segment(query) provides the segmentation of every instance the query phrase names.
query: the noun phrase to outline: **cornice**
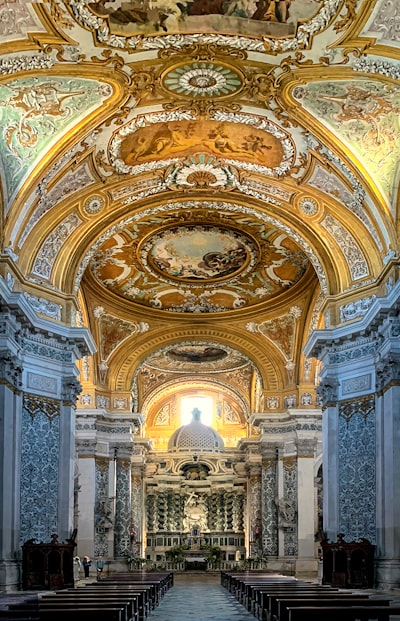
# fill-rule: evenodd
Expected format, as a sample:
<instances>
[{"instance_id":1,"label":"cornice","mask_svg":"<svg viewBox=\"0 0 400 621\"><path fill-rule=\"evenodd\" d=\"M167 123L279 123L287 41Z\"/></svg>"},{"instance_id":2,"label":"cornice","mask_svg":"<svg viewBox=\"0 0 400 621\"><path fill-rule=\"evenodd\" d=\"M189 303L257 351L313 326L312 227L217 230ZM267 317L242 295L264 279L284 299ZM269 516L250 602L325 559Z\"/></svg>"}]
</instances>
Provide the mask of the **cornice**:
<instances>
[{"instance_id":1,"label":"cornice","mask_svg":"<svg viewBox=\"0 0 400 621\"><path fill-rule=\"evenodd\" d=\"M385 297L378 297L374 300L369 309L363 317L356 322L349 323L335 328L322 330L315 330L311 335L304 347L304 354L308 357L320 357L323 353L325 349L326 353L334 344L336 348L340 344L348 343L358 338L366 337L376 330L386 317L392 315L398 316L399 310L400 286L400 281L398 281L389 294Z\"/></svg>"},{"instance_id":2,"label":"cornice","mask_svg":"<svg viewBox=\"0 0 400 621\"><path fill-rule=\"evenodd\" d=\"M63 324L54 322L38 316L32 308L23 293L10 292L3 279L0 277L0 305L6 305L6 308L13 313L21 324L26 326L28 330L33 329L37 333L41 333L47 338L55 339L64 346L69 342L71 349L75 349L75 353L78 358L84 355L88 355L93 354L96 350L96 345L89 331L85 328L80 328L70 327Z\"/></svg>"}]
</instances>

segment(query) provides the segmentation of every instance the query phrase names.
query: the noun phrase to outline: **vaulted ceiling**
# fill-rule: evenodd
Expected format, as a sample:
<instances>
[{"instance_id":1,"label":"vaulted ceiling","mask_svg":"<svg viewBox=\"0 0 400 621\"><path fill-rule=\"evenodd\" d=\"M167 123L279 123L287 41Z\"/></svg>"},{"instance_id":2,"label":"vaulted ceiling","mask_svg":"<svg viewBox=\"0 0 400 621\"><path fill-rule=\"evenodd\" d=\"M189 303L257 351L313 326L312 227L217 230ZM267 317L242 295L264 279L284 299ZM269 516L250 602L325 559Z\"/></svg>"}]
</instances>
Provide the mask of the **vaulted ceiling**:
<instances>
[{"instance_id":1,"label":"vaulted ceiling","mask_svg":"<svg viewBox=\"0 0 400 621\"><path fill-rule=\"evenodd\" d=\"M156 412L176 390L208 390L212 385L240 404L246 417L263 410L279 411L290 405L315 406L316 364L301 353L311 330L357 319L375 296L386 294L397 242L400 82L400 7L395 2L363 0L142 0L138 2L72 0L25 3L0 0L0 138L3 250L1 274L11 287L23 291L36 312L61 323L89 326L98 346L94 360L82 364L84 392L112 408L132 398L135 412L152 403Z\"/></svg>"}]
</instances>

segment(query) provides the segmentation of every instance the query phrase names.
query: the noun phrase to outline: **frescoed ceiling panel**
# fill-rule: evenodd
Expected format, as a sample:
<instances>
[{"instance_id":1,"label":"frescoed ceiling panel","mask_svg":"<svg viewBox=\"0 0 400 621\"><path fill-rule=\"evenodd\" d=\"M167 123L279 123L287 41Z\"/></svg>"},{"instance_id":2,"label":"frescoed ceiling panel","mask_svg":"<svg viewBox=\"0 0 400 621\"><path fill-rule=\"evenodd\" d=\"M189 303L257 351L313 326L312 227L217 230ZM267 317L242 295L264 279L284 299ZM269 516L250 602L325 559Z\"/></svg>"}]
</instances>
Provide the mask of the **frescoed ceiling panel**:
<instances>
[{"instance_id":1,"label":"frescoed ceiling panel","mask_svg":"<svg viewBox=\"0 0 400 621\"><path fill-rule=\"evenodd\" d=\"M234 219L224 225L209 222L209 213L199 213L197 219L184 224L178 215L169 215L171 224L154 233L154 222L149 218L138 221L108 238L97 250L90 263L90 268L97 281L118 295L133 301L141 306L178 312L190 312L196 308L199 312L217 312L236 309L255 304L278 295L299 281L306 271L308 259L298 246L285 234L260 224L257 229L254 222L247 225L242 221L240 229L236 228Z\"/></svg>"},{"instance_id":2,"label":"frescoed ceiling panel","mask_svg":"<svg viewBox=\"0 0 400 621\"><path fill-rule=\"evenodd\" d=\"M24 39L27 33L32 31L45 33L46 29L41 23L33 11L31 3L25 2L21 2L18 0L0 0L0 45L3 41L9 45L11 41Z\"/></svg>"},{"instance_id":3,"label":"frescoed ceiling panel","mask_svg":"<svg viewBox=\"0 0 400 621\"><path fill-rule=\"evenodd\" d=\"M377 4L365 28L361 33L361 36L376 37L381 45L388 45L399 48L400 46L400 34L398 26L400 18L400 4L395 0L388 1L386 0L380 0Z\"/></svg>"},{"instance_id":4,"label":"frescoed ceiling panel","mask_svg":"<svg viewBox=\"0 0 400 621\"><path fill-rule=\"evenodd\" d=\"M123 39L127 39L130 48L141 47L143 35L146 49L157 49L160 45L154 35L167 34L171 45L180 41L183 34L187 33L188 42L199 41L198 35L192 33L208 33L213 37L210 41L221 39L245 50L247 38L247 46L261 52L270 49L274 51L286 51L309 46L313 36L324 30L336 15L344 3L340 0L305 0L292 7L290 2L256 4L255 0L230 0L226 2L215 0L194 0L194 2L177 2L173 0L166 0L155 7L138 9L134 2L112 4L102 0L95 2L88 0L70 0L70 5L78 22L91 29L99 42L117 47L123 47ZM250 37L264 39L264 43L257 41L252 42ZM216 33L225 33L221 36L213 35Z\"/></svg>"},{"instance_id":5,"label":"frescoed ceiling panel","mask_svg":"<svg viewBox=\"0 0 400 621\"><path fill-rule=\"evenodd\" d=\"M392 83L368 80L314 82L294 89L293 94L305 109L318 118L350 149L356 153L359 160L380 188L390 206L398 198L394 190L400 154L400 145L398 139L400 131L399 115L400 109L400 87ZM374 175L375 170L380 170L379 179Z\"/></svg>"},{"instance_id":6,"label":"frescoed ceiling panel","mask_svg":"<svg viewBox=\"0 0 400 621\"><path fill-rule=\"evenodd\" d=\"M53 146L61 141L63 136L92 112L101 107L112 94L112 86L89 79L83 79L79 77L60 77L55 75L46 77L36 76L11 81L6 84L0 84L0 122L2 129L0 150L3 190L8 202L32 168L40 163L44 156Z\"/></svg>"}]
</instances>

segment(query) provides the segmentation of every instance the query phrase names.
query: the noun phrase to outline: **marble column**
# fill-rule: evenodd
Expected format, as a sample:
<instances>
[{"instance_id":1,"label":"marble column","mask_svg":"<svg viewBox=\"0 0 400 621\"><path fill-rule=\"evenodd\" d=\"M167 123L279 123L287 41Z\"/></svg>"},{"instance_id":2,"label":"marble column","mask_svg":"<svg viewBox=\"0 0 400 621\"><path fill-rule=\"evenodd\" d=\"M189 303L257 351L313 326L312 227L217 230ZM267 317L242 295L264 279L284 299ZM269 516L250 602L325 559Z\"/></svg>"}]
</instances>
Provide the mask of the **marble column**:
<instances>
[{"instance_id":1,"label":"marble column","mask_svg":"<svg viewBox=\"0 0 400 621\"><path fill-rule=\"evenodd\" d=\"M377 417L377 485L376 491L377 499L376 578L378 587L387 589L400 587L400 492L397 478L400 474L400 354L396 352L382 357L377 367L377 401L376 405Z\"/></svg>"},{"instance_id":2,"label":"marble column","mask_svg":"<svg viewBox=\"0 0 400 621\"><path fill-rule=\"evenodd\" d=\"M20 556L20 527L19 522L20 500L19 487L20 471L22 395L21 390L22 366L20 358L3 348L0 352L0 492L0 589L13 591L18 589L21 578L19 562Z\"/></svg>"},{"instance_id":3,"label":"marble column","mask_svg":"<svg viewBox=\"0 0 400 621\"><path fill-rule=\"evenodd\" d=\"M348 542L365 538L375 545L375 585L379 588L398 588L400 583L400 490L397 481L400 471L400 340L400 322L398 318L400 307L400 282L386 296L372 300L367 307L368 311L356 321L313 333L304 349L306 355L317 357L322 361L321 384L318 390L323 407L324 433L323 437L324 505L324 527L328 540L335 541L340 532Z\"/></svg>"},{"instance_id":4,"label":"marble column","mask_svg":"<svg viewBox=\"0 0 400 621\"><path fill-rule=\"evenodd\" d=\"M314 484L315 478L315 460L317 448L317 439L297 439L297 512L298 510L297 523L298 559L296 565L296 572L316 572L318 564L315 555L315 534L317 530L317 491Z\"/></svg>"},{"instance_id":5,"label":"marble column","mask_svg":"<svg viewBox=\"0 0 400 621\"><path fill-rule=\"evenodd\" d=\"M74 408L80 388L76 363L79 357L94 352L94 343L87 329L71 327L44 317L49 306L43 305L40 316L22 293L9 291L0 278L0 297L3 309L0 313L0 449L0 590L14 589L21 577L20 564L23 544L28 538L49 543L53 534L57 534L60 542L71 537L74 525L74 461L75 425Z\"/></svg>"}]
</instances>

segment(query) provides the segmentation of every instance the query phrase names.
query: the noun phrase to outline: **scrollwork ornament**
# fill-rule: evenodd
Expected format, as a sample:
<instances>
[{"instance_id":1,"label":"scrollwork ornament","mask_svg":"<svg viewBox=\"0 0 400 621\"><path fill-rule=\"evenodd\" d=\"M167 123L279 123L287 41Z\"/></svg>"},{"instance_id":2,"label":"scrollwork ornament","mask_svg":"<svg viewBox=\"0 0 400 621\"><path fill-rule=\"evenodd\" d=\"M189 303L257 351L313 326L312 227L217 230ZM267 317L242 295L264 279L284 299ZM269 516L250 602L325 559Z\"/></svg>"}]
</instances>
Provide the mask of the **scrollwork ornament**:
<instances>
[{"instance_id":1,"label":"scrollwork ornament","mask_svg":"<svg viewBox=\"0 0 400 621\"><path fill-rule=\"evenodd\" d=\"M277 92L277 88L275 84L275 80L273 74L261 73L256 73L247 77L247 91L251 97L261 102L265 103L266 107L270 107L271 101L275 99Z\"/></svg>"},{"instance_id":2,"label":"scrollwork ornament","mask_svg":"<svg viewBox=\"0 0 400 621\"><path fill-rule=\"evenodd\" d=\"M233 57L240 60L246 60L248 56L246 50L236 49L228 45L219 45L215 43L209 43L192 42L180 46L172 45L158 51L158 57L164 61L177 56L185 58L185 59L190 58L195 61L208 60L212 61L224 55L230 58Z\"/></svg>"},{"instance_id":3,"label":"scrollwork ornament","mask_svg":"<svg viewBox=\"0 0 400 621\"><path fill-rule=\"evenodd\" d=\"M163 104L163 109L169 112L189 113L194 116L198 116L207 118L211 118L218 114L224 113L227 114L232 114L240 112L242 108L239 104L231 102L232 103L226 103L217 102L213 100L206 99L204 100L195 100L183 103L179 101L174 101Z\"/></svg>"},{"instance_id":4,"label":"scrollwork ornament","mask_svg":"<svg viewBox=\"0 0 400 621\"><path fill-rule=\"evenodd\" d=\"M19 390L22 385L22 365L19 359L15 356L11 354L7 351L2 351L4 352L0 352L0 384L5 384L9 385L12 389Z\"/></svg>"},{"instance_id":5,"label":"scrollwork ornament","mask_svg":"<svg viewBox=\"0 0 400 621\"><path fill-rule=\"evenodd\" d=\"M334 28L335 32L341 32L347 29L352 23L356 18L356 10L357 0L346 0L345 3L346 14L339 16L342 18L337 22L335 23Z\"/></svg>"},{"instance_id":6,"label":"scrollwork ornament","mask_svg":"<svg viewBox=\"0 0 400 621\"><path fill-rule=\"evenodd\" d=\"M131 78L131 82L130 89L133 96L137 99L138 103L145 99L148 96L154 93L157 83L157 79L153 70L147 71L139 71L134 73Z\"/></svg>"}]
</instances>

